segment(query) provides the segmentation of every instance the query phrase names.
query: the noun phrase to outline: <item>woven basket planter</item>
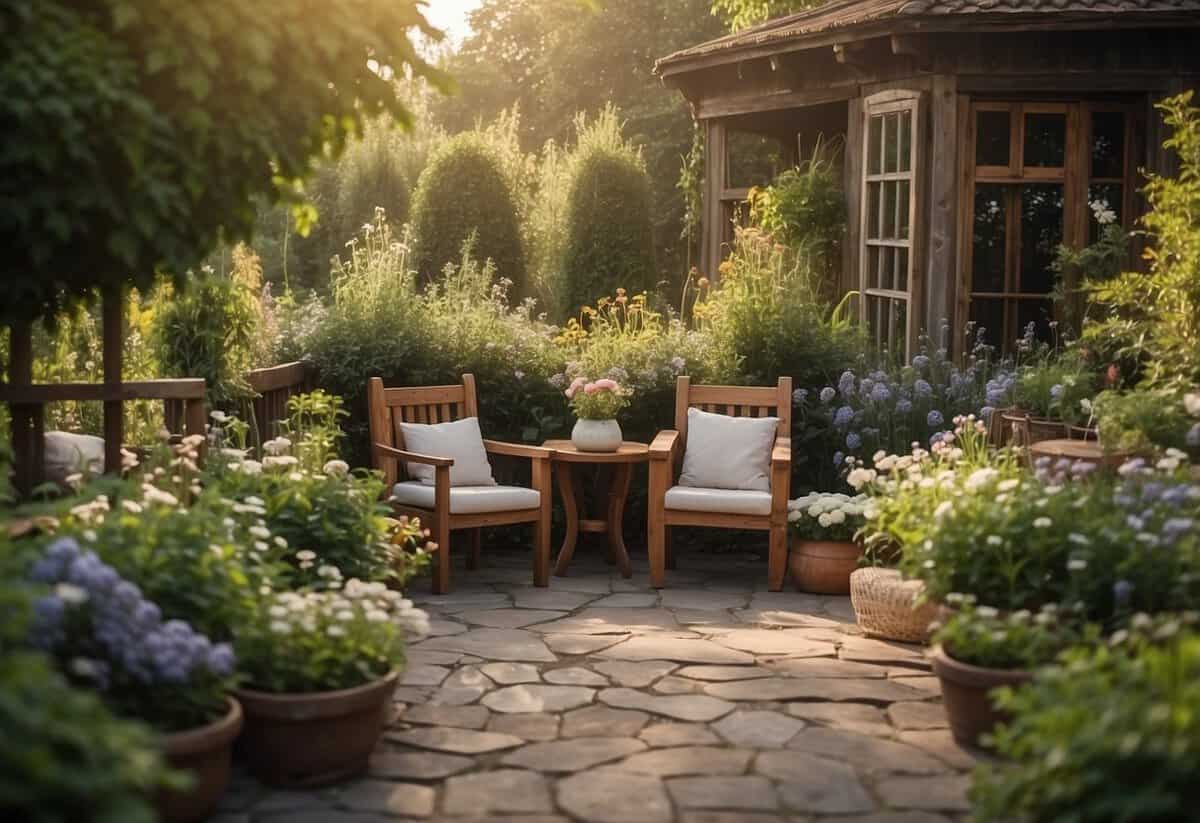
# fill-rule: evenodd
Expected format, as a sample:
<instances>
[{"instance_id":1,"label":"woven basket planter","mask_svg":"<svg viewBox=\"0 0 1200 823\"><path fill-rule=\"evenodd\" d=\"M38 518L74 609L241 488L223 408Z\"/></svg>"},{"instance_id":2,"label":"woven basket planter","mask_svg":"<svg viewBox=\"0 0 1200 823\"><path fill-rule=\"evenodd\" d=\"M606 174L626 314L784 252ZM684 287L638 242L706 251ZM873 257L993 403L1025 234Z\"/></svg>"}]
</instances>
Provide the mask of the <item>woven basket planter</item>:
<instances>
[{"instance_id":1,"label":"woven basket planter","mask_svg":"<svg viewBox=\"0 0 1200 823\"><path fill-rule=\"evenodd\" d=\"M859 626L867 635L896 641L922 643L929 638L929 626L937 617L937 605L929 602L916 605L923 591L923 582L915 580L904 580L898 570L873 567L856 569L850 577L850 595Z\"/></svg>"}]
</instances>

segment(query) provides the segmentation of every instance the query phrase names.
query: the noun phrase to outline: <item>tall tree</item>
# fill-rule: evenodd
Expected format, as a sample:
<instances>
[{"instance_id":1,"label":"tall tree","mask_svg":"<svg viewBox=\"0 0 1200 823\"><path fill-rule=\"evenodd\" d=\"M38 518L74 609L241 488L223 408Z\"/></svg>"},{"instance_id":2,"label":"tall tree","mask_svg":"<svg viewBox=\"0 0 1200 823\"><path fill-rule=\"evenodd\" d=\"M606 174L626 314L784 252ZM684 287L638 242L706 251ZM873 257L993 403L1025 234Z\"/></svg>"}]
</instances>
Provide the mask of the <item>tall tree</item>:
<instances>
[{"instance_id":1,"label":"tall tree","mask_svg":"<svg viewBox=\"0 0 1200 823\"><path fill-rule=\"evenodd\" d=\"M769 20L821 5L825 0L712 0L711 10L713 14L725 21L732 32Z\"/></svg>"},{"instance_id":2,"label":"tall tree","mask_svg":"<svg viewBox=\"0 0 1200 823\"><path fill-rule=\"evenodd\" d=\"M709 0L595 0L585 5L576 0L485 0L469 18L474 32L450 59L447 68L461 80L461 94L440 102L439 115L450 130L470 128L480 119L488 120L507 107L520 106L523 148L536 151L546 140L568 140L576 112L596 113L608 102L616 103L626 121L625 134L642 148L652 183L658 258L665 274L681 271L685 250L679 238L684 205L677 187L682 161L692 144L693 124L687 105L678 92L664 87L652 73L655 60L671 52L723 34L721 23L710 14Z\"/></svg>"}]
</instances>

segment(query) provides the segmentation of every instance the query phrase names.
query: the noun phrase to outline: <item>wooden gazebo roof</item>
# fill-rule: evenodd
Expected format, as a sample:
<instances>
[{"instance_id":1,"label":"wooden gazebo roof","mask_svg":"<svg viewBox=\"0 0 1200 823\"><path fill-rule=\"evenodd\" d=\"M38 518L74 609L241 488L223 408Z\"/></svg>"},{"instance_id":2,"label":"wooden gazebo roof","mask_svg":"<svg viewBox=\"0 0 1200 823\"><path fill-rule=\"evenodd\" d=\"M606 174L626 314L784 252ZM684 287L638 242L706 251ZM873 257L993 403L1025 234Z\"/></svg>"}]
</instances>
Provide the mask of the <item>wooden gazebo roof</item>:
<instances>
[{"instance_id":1,"label":"wooden gazebo roof","mask_svg":"<svg viewBox=\"0 0 1200 823\"><path fill-rule=\"evenodd\" d=\"M1200 0L834 0L819 8L783 17L673 53L657 62L655 71L663 77L726 62L899 33L925 33L972 30L1071 29L1093 29L1200 25Z\"/></svg>"}]
</instances>

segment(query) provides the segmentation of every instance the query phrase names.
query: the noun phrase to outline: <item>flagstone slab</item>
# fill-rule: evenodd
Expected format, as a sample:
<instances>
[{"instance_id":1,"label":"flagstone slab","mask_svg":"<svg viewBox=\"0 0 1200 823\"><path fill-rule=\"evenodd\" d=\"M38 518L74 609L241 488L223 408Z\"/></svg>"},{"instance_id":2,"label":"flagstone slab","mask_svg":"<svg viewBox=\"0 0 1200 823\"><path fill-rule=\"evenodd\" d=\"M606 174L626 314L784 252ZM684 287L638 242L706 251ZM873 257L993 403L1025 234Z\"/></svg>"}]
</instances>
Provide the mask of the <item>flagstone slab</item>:
<instances>
[{"instance_id":1,"label":"flagstone slab","mask_svg":"<svg viewBox=\"0 0 1200 823\"><path fill-rule=\"evenodd\" d=\"M548 634L543 637L547 645L554 653L567 656L587 655L616 644L631 637L631 634L597 635L563 634Z\"/></svg>"},{"instance_id":2,"label":"flagstone slab","mask_svg":"<svg viewBox=\"0 0 1200 823\"><path fill-rule=\"evenodd\" d=\"M422 648L456 651L494 661L554 662L557 658L538 635L521 629L503 629L477 628L454 636L434 638L421 644Z\"/></svg>"},{"instance_id":3,"label":"flagstone slab","mask_svg":"<svg viewBox=\"0 0 1200 823\"><path fill-rule=\"evenodd\" d=\"M895 777L881 781L876 786L876 790L883 801L893 808L937 811L964 812L970 809L967 794L971 779L965 775L929 777Z\"/></svg>"},{"instance_id":4,"label":"flagstone slab","mask_svg":"<svg viewBox=\"0 0 1200 823\"><path fill-rule=\"evenodd\" d=\"M550 812L554 811L548 780L539 773L520 769L499 769L452 777L445 782L443 810L447 815L459 814L477 816L498 813L516 814Z\"/></svg>"},{"instance_id":5,"label":"flagstone slab","mask_svg":"<svg viewBox=\"0 0 1200 823\"><path fill-rule=\"evenodd\" d=\"M583 737L574 739L532 744L507 754L501 760L502 765L531 769L545 773L566 773L580 771L612 761L646 749L646 744L633 738L611 737Z\"/></svg>"},{"instance_id":6,"label":"flagstone slab","mask_svg":"<svg viewBox=\"0 0 1200 823\"><path fill-rule=\"evenodd\" d=\"M459 668L443 682L442 686L433 693L428 702L434 705L462 706L473 703L495 686L494 682L483 674L478 666L466 666Z\"/></svg>"},{"instance_id":7,"label":"flagstone slab","mask_svg":"<svg viewBox=\"0 0 1200 823\"><path fill-rule=\"evenodd\" d=\"M483 704L494 711L505 713L561 712L590 703L595 694L595 689L575 686L546 685L538 684L520 684L499 689L483 697Z\"/></svg>"},{"instance_id":8,"label":"flagstone slab","mask_svg":"<svg viewBox=\"0 0 1200 823\"><path fill-rule=\"evenodd\" d=\"M680 720L696 722L708 722L727 714L735 708L735 704L709 696L700 694L678 695L652 695L626 688L609 688L601 691L598 696L599 701L614 707L640 710Z\"/></svg>"},{"instance_id":9,"label":"flagstone slab","mask_svg":"<svg viewBox=\"0 0 1200 823\"><path fill-rule=\"evenodd\" d=\"M591 606L562 619L536 625L531 630L544 633L598 635L661 632L676 633L685 637L695 636L680 625L669 611L655 608L613 607L600 608L595 606Z\"/></svg>"},{"instance_id":10,"label":"flagstone slab","mask_svg":"<svg viewBox=\"0 0 1200 823\"><path fill-rule=\"evenodd\" d=\"M503 662L493 662L481 666L480 671L495 683L503 685L511 685L525 683L535 683L540 682L540 675L536 666L525 663Z\"/></svg>"},{"instance_id":11,"label":"flagstone slab","mask_svg":"<svg viewBox=\"0 0 1200 823\"><path fill-rule=\"evenodd\" d=\"M920 645L885 641L865 637L847 636L844 640L839 651L839 657L844 660L880 664L897 664L929 670L929 664L925 654L925 647Z\"/></svg>"},{"instance_id":12,"label":"flagstone slab","mask_svg":"<svg viewBox=\"0 0 1200 823\"><path fill-rule=\"evenodd\" d=\"M669 823L672 818L672 807L665 788L659 779L610 769L599 769L576 774L558 781L557 796L559 806L568 813L588 823L627 823L632 820L641 823Z\"/></svg>"},{"instance_id":13,"label":"flagstone slab","mask_svg":"<svg viewBox=\"0 0 1200 823\"><path fill-rule=\"evenodd\" d=\"M940 773L947 770L943 762L910 745L874 736L839 729L823 728L812 728L796 734L786 746L793 749L854 764L862 771L894 772L916 774Z\"/></svg>"},{"instance_id":14,"label":"flagstone slab","mask_svg":"<svg viewBox=\"0 0 1200 823\"><path fill-rule=\"evenodd\" d=\"M664 694L684 694L700 692L703 686L700 682L678 677L674 675L668 675L657 682L653 685L652 690L657 693Z\"/></svg>"},{"instance_id":15,"label":"flagstone slab","mask_svg":"<svg viewBox=\"0 0 1200 823\"><path fill-rule=\"evenodd\" d=\"M745 701L763 700L776 701L807 700L830 701L845 701L887 704L898 701L920 699L926 694L893 681L876 679L814 679L773 678L769 679L712 684L704 688L706 694L726 700Z\"/></svg>"},{"instance_id":16,"label":"flagstone slab","mask_svg":"<svg viewBox=\"0 0 1200 823\"><path fill-rule=\"evenodd\" d=\"M340 788L336 793L338 803L351 810L375 812L412 818L426 818L433 815L436 791L429 786L380 780L364 779Z\"/></svg>"},{"instance_id":17,"label":"flagstone slab","mask_svg":"<svg viewBox=\"0 0 1200 823\"><path fill-rule=\"evenodd\" d=\"M987 754L980 750L973 750L957 742L948 729L901 731L897 738L900 742L917 747L939 759L951 767L962 770L971 770L982 759L986 758Z\"/></svg>"},{"instance_id":18,"label":"flagstone slab","mask_svg":"<svg viewBox=\"0 0 1200 823\"><path fill-rule=\"evenodd\" d=\"M547 713L531 713L529 714L497 714L492 716L487 727L488 731L513 735L531 742L539 742L557 739L560 722L560 715Z\"/></svg>"},{"instance_id":19,"label":"flagstone slab","mask_svg":"<svg viewBox=\"0 0 1200 823\"><path fill-rule=\"evenodd\" d=\"M749 594L725 593L710 590L698 589L685 589L671 588L663 591L661 597L661 605L666 608L717 611L742 608L746 606Z\"/></svg>"},{"instance_id":20,"label":"flagstone slab","mask_svg":"<svg viewBox=\"0 0 1200 823\"><path fill-rule=\"evenodd\" d=\"M638 736L642 740L653 747L704 746L721 743L720 739L704 724L680 722L660 722L644 729Z\"/></svg>"},{"instance_id":21,"label":"flagstone slab","mask_svg":"<svg viewBox=\"0 0 1200 823\"><path fill-rule=\"evenodd\" d=\"M791 657L835 657L836 649L833 643L825 640L815 640L805 635L801 630L791 629L770 630L752 629L741 629L713 636L715 642L727 647L762 655L781 655Z\"/></svg>"},{"instance_id":22,"label":"flagstone slab","mask_svg":"<svg viewBox=\"0 0 1200 823\"><path fill-rule=\"evenodd\" d=\"M469 630L467 626L459 622L444 619L432 618L429 622L429 628L426 634L426 638L434 638L444 636L450 636L463 633Z\"/></svg>"},{"instance_id":23,"label":"flagstone slab","mask_svg":"<svg viewBox=\"0 0 1200 823\"><path fill-rule=\"evenodd\" d=\"M629 592L627 593L614 593L594 602L591 606L599 608L645 608L655 606L659 597L656 593L638 592Z\"/></svg>"},{"instance_id":24,"label":"flagstone slab","mask_svg":"<svg viewBox=\"0 0 1200 823\"><path fill-rule=\"evenodd\" d=\"M637 735L650 719L648 714L640 711L613 708L603 705L593 705L568 712L563 716L561 734L562 738L593 737L631 737Z\"/></svg>"},{"instance_id":25,"label":"flagstone slab","mask_svg":"<svg viewBox=\"0 0 1200 823\"><path fill-rule=\"evenodd\" d=\"M416 665L409 664L405 667L400 684L404 686L435 686L439 684L450 674L450 670L441 666L420 664Z\"/></svg>"},{"instance_id":26,"label":"flagstone slab","mask_svg":"<svg viewBox=\"0 0 1200 823\"><path fill-rule=\"evenodd\" d=\"M431 650L425 651L413 645L406 650L405 659L406 666L429 665L449 666L459 663L464 656L458 652L436 651Z\"/></svg>"},{"instance_id":27,"label":"flagstone slab","mask_svg":"<svg viewBox=\"0 0 1200 823\"><path fill-rule=\"evenodd\" d=\"M678 664L670 662L653 660L638 662L617 660L593 663L592 668L608 677L619 686L634 688L643 688L678 668Z\"/></svg>"},{"instance_id":28,"label":"flagstone slab","mask_svg":"<svg viewBox=\"0 0 1200 823\"><path fill-rule=\"evenodd\" d=\"M787 705L787 710L790 715L810 723L866 734L881 736L891 736L894 731L882 710L875 706L858 703L814 702L795 702Z\"/></svg>"},{"instance_id":29,"label":"flagstone slab","mask_svg":"<svg viewBox=\"0 0 1200 823\"><path fill-rule=\"evenodd\" d=\"M452 613L468 609L491 608L510 605L511 601L509 595L491 590L472 591L461 589L444 595L421 594L410 594L410 599L417 603L442 613Z\"/></svg>"},{"instance_id":30,"label":"flagstone slab","mask_svg":"<svg viewBox=\"0 0 1200 823\"><path fill-rule=\"evenodd\" d=\"M566 615L565 611L511 608L497 608L493 609L475 609L465 610L456 614L456 618L466 623L493 628L519 628L560 618Z\"/></svg>"},{"instance_id":31,"label":"flagstone slab","mask_svg":"<svg viewBox=\"0 0 1200 823\"><path fill-rule=\"evenodd\" d=\"M675 673L677 676L707 682L721 682L754 679L773 676L773 672L768 669L752 666L704 665L693 665L684 667Z\"/></svg>"},{"instance_id":32,"label":"flagstone slab","mask_svg":"<svg viewBox=\"0 0 1200 823\"><path fill-rule=\"evenodd\" d=\"M429 704L410 707L404 711L400 718L403 722L423 725L444 726L472 729L481 729L486 725L489 718L489 712L485 707L476 705L462 706L436 705Z\"/></svg>"},{"instance_id":33,"label":"flagstone slab","mask_svg":"<svg viewBox=\"0 0 1200 823\"><path fill-rule=\"evenodd\" d=\"M888 717L896 728L902 730L920 730L943 729L948 727L948 721L944 707L940 704L925 702L905 701L894 703L887 708Z\"/></svg>"},{"instance_id":34,"label":"flagstone slab","mask_svg":"<svg viewBox=\"0 0 1200 823\"><path fill-rule=\"evenodd\" d=\"M564 685L575 685L601 687L609 685L608 679L586 668L580 667L569 667L546 671L543 678L548 683Z\"/></svg>"},{"instance_id":35,"label":"flagstone slab","mask_svg":"<svg viewBox=\"0 0 1200 823\"><path fill-rule=\"evenodd\" d=\"M787 715L772 711L753 711L738 709L711 725L712 730L733 745L760 749L781 748L806 726L803 722Z\"/></svg>"},{"instance_id":36,"label":"flagstone slab","mask_svg":"<svg viewBox=\"0 0 1200 823\"><path fill-rule=\"evenodd\" d=\"M474 768L475 761L471 758L428 751L399 751L383 748L378 748L370 757L368 775L381 778L424 781L440 779Z\"/></svg>"},{"instance_id":37,"label":"flagstone slab","mask_svg":"<svg viewBox=\"0 0 1200 823\"><path fill-rule=\"evenodd\" d=\"M584 576L556 577L552 585L555 589L582 593L597 594L608 594L613 590L611 581L605 576Z\"/></svg>"},{"instance_id":38,"label":"flagstone slab","mask_svg":"<svg viewBox=\"0 0 1200 823\"><path fill-rule=\"evenodd\" d=\"M658 634L636 636L600 652L602 658L639 661L648 660L667 660L685 663L716 664L749 664L754 662L753 656L745 652L719 645L711 640L697 639L684 639Z\"/></svg>"},{"instance_id":39,"label":"flagstone slab","mask_svg":"<svg viewBox=\"0 0 1200 823\"><path fill-rule=\"evenodd\" d=\"M882 666L837 659L823 658L772 658L758 661L760 665L772 671L792 677L803 678L830 678L841 679L864 678L886 678L888 670Z\"/></svg>"},{"instance_id":40,"label":"flagstone slab","mask_svg":"<svg viewBox=\"0 0 1200 823\"><path fill-rule=\"evenodd\" d=\"M760 754L755 763L755 771L780 782L777 787L781 800L786 806L807 813L840 815L873 811L875 803L856 775L853 769L844 764L793 751L770 751Z\"/></svg>"},{"instance_id":41,"label":"flagstone slab","mask_svg":"<svg viewBox=\"0 0 1200 823\"><path fill-rule=\"evenodd\" d=\"M420 748L456 754L469 754L474 755L511 748L521 745L524 741L512 735L447 727L420 727L402 731L387 732L386 736L388 740Z\"/></svg>"},{"instance_id":42,"label":"flagstone slab","mask_svg":"<svg viewBox=\"0 0 1200 823\"><path fill-rule=\"evenodd\" d=\"M668 792L679 807L687 809L723 809L770 810L779 807L779 800L770 781L763 777L751 775L716 777L686 777L674 778L667 781Z\"/></svg>"},{"instance_id":43,"label":"flagstone slab","mask_svg":"<svg viewBox=\"0 0 1200 823\"><path fill-rule=\"evenodd\" d=\"M698 810L684 810L678 819L680 823L788 823L788 819L778 814L764 812L740 811ZM809 823L808 819L803 817L791 818L791 823Z\"/></svg>"},{"instance_id":44,"label":"flagstone slab","mask_svg":"<svg viewBox=\"0 0 1200 823\"><path fill-rule=\"evenodd\" d=\"M526 587L511 590L515 607L525 609L536 609L572 611L597 598L599 595L582 592L563 591L556 588L552 589Z\"/></svg>"},{"instance_id":45,"label":"flagstone slab","mask_svg":"<svg viewBox=\"0 0 1200 823\"><path fill-rule=\"evenodd\" d=\"M919 811L886 811L864 816L838 817L838 823L951 823L950 819L939 814Z\"/></svg>"},{"instance_id":46,"label":"flagstone slab","mask_svg":"<svg viewBox=\"0 0 1200 823\"><path fill-rule=\"evenodd\" d=\"M658 748L628 757L613 767L618 769L635 773L665 777L692 775L732 775L744 773L754 753L746 750L705 746L689 746L680 748Z\"/></svg>"}]
</instances>

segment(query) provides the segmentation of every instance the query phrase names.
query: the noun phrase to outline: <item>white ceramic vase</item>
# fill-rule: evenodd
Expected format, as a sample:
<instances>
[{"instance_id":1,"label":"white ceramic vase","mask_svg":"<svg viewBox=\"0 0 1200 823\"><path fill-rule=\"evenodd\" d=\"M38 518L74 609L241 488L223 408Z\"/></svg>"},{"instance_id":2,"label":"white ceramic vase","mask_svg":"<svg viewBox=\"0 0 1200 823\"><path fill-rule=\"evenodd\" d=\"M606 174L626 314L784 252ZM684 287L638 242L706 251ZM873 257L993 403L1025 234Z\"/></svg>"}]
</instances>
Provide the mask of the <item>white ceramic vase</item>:
<instances>
[{"instance_id":1,"label":"white ceramic vase","mask_svg":"<svg viewBox=\"0 0 1200 823\"><path fill-rule=\"evenodd\" d=\"M616 452L622 444L622 433L618 422L614 419L599 420L583 419L578 419L573 429L571 439L575 447L581 451L590 452Z\"/></svg>"}]
</instances>

